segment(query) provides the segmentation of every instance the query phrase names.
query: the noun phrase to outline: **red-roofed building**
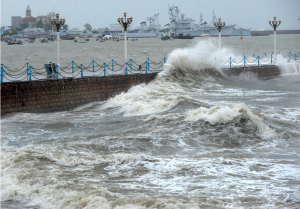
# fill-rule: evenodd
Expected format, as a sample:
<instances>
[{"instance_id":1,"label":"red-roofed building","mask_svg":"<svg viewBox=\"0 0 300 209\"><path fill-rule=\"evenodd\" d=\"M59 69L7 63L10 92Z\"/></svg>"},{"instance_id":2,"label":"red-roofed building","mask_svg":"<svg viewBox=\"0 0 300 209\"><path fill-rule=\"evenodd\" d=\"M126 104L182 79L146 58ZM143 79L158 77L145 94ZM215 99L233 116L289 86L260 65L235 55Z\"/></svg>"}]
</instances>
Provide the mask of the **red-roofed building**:
<instances>
[{"instance_id":1,"label":"red-roofed building","mask_svg":"<svg viewBox=\"0 0 300 209\"><path fill-rule=\"evenodd\" d=\"M37 16L36 18L36 22L37 22L41 19L43 23L44 24L49 23L49 17L47 16Z\"/></svg>"},{"instance_id":2,"label":"red-roofed building","mask_svg":"<svg viewBox=\"0 0 300 209\"><path fill-rule=\"evenodd\" d=\"M47 15L40 15L36 17L33 17L31 14L31 10L29 6L29 4L26 9L26 17L22 18L20 17L22 16L13 16L12 19L12 24L13 28L20 28L24 29L24 27L27 27L27 26L24 26L24 23L28 23L28 29L29 28L32 29L37 27L37 25L36 25L38 21L42 20L42 21L44 25L49 24L51 24L51 17L54 17L55 15L56 14L51 12Z\"/></svg>"},{"instance_id":3,"label":"red-roofed building","mask_svg":"<svg viewBox=\"0 0 300 209\"><path fill-rule=\"evenodd\" d=\"M37 21L35 17L30 16L28 17L22 18L22 22L24 23L28 23L29 27L30 28L34 28L36 25L36 21Z\"/></svg>"}]
</instances>

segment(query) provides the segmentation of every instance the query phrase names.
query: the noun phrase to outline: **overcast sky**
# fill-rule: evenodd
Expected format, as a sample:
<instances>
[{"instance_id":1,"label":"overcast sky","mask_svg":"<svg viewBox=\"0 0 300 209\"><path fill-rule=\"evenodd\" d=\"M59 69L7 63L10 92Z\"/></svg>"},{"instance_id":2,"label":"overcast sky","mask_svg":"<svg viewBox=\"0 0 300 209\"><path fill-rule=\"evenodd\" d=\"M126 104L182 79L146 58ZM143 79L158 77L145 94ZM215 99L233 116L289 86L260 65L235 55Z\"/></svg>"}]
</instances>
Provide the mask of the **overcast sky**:
<instances>
[{"instance_id":1,"label":"overcast sky","mask_svg":"<svg viewBox=\"0 0 300 209\"><path fill-rule=\"evenodd\" d=\"M248 28L252 28L252 30L272 30L268 22L275 14L282 22L278 29L300 29L300 0L207 0L122 0L1 0L1 25L7 26L11 26L11 16L18 16L25 17L27 5L31 7L31 13L33 17L42 15L46 15L50 12L59 12L60 16L64 16L70 28L77 28L84 29L84 24L89 23L95 29L107 27L112 23L117 23L117 17L122 16L125 9L128 15L133 17L132 27L135 28L148 17L154 16L155 13L159 13L159 22L162 26L169 23L168 6L178 6L181 13L184 13L186 18L194 18L198 24L201 12L204 20L208 22L212 22L212 12L214 11L217 17L221 17L222 21L226 21L226 24L236 24L241 27Z\"/></svg>"}]
</instances>

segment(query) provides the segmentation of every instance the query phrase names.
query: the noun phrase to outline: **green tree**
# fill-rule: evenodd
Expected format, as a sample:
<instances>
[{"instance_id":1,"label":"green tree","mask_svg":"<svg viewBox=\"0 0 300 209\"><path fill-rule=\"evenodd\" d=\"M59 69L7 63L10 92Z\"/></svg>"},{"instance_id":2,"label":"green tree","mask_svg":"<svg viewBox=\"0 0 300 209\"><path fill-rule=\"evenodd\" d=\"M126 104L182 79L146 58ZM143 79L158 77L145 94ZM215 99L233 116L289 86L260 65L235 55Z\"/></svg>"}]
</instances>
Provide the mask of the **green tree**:
<instances>
[{"instance_id":1,"label":"green tree","mask_svg":"<svg viewBox=\"0 0 300 209\"><path fill-rule=\"evenodd\" d=\"M44 25L44 29L47 31L54 29L53 28L52 24L47 23Z\"/></svg>"},{"instance_id":2,"label":"green tree","mask_svg":"<svg viewBox=\"0 0 300 209\"><path fill-rule=\"evenodd\" d=\"M40 18L38 22L37 21L36 25L38 28L43 28L44 25L41 18Z\"/></svg>"},{"instance_id":3,"label":"green tree","mask_svg":"<svg viewBox=\"0 0 300 209\"><path fill-rule=\"evenodd\" d=\"M14 29L11 31L11 35L17 35L18 34L17 30Z\"/></svg>"},{"instance_id":4,"label":"green tree","mask_svg":"<svg viewBox=\"0 0 300 209\"><path fill-rule=\"evenodd\" d=\"M22 30L24 30L24 29L29 27L29 24L25 22L26 23L21 23L20 25Z\"/></svg>"},{"instance_id":5,"label":"green tree","mask_svg":"<svg viewBox=\"0 0 300 209\"><path fill-rule=\"evenodd\" d=\"M13 35L17 35L18 33L14 28L11 32L7 31L3 32L2 37L6 36L7 35L11 35L9 36Z\"/></svg>"},{"instance_id":6,"label":"green tree","mask_svg":"<svg viewBox=\"0 0 300 209\"><path fill-rule=\"evenodd\" d=\"M84 26L86 30L91 31L92 31L92 26L88 23L87 22Z\"/></svg>"},{"instance_id":7,"label":"green tree","mask_svg":"<svg viewBox=\"0 0 300 209\"><path fill-rule=\"evenodd\" d=\"M69 28L70 27L66 24L64 24L63 27L63 29L68 30Z\"/></svg>"}]
</instances>

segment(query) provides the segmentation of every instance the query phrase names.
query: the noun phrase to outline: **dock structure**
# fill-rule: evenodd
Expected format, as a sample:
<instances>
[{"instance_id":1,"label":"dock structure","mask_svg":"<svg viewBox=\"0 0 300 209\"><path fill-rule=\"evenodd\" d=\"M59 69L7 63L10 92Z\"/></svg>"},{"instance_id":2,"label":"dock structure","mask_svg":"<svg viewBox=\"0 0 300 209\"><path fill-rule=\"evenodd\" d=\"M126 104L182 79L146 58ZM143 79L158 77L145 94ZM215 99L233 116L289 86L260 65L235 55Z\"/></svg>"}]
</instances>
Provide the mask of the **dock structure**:
<instances>
[{"instance_id":1,"label":"dock structure","mask_svg":"<svg viewBox=\"0 0 300 209\"><path fill-rule=\"evenodd\" d=\"M55 63L45 64L45 68L36 69L28 63L23 66L20 71L9 71L5 65L1 63L1 115L6 115L10 113L25 112L35 113L46 112L54 112L67 110L92 102L99 101L103 101L115 95L126 91L133 86L143 83L147 83L155 79L158 73L163 70L163 66L166 62L165 57L162 61L155 63L148 58L143 64L138 64L131 60L123 65L119 64L113 60L108 63L104 63L100 65L93 60L86 68L83 64L78 65L72 61L67 67L63 68L58 67ZM270 60L266 56L262 59L253 55L253 56L247 64L245 55L241 61L230 58L225 62L221 62L214 60L216 66L219 66L224 75L228 77L246 75L250 73L261 79L268 79L280 75L281 71L279 67L273 64L281 59L272 59L272 54ZM291 53L284 61L290 63L300 63L299 55L295 54L293 57ZM209 71L213 69L201 69Z\"/></svg>"},{"instance_id":2,"label":"dock structure","mask_svg":"<svg viewBox=\"0 0 300 209\"><path fill-rule=\"evenodd\" d=\"M258 30L254 30L250 32L251 36L266 36L273 35L273 30L262 30L256 31ZM300 30L277 30L277 34L279 35L280 34L300 34Z\"/></svg>"},{"instance_id":3,"label":"dock structure","mask_svg":"<svg viewBox=\"0 0 300 209\"><path fill-rule=\"evenodd\" d=\"M130 87L143 83L147 83L156 78L157 73L149 73L147 74L138 74L95 77L86 77L73 79L73 78L62 79L25 81L1 83L1 115L5 115L9 113L22 112L40 113L41 112L54 112L67 110L92 102L99 101L103 101L119 93L127 91Z\"/></svg>"}]
</instances>

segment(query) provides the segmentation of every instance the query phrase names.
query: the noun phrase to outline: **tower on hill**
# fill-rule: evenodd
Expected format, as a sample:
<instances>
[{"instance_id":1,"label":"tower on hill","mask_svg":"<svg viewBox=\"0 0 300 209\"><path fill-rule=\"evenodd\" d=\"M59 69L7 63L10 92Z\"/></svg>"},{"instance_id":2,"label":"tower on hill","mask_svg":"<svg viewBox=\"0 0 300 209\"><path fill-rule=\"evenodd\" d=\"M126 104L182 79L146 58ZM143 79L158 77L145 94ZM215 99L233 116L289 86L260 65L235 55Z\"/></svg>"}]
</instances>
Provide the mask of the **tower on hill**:
<instances>
[{"instance_id":1,"label":"tower on hill","mask_svg":"<svg viewBox=\"0 0 300 209\"><path fill-rule=\"evenodd\" d=\"M29 4L26 9L26 17L30 17L31 15L31 10L29 6Z\"/></svg>"}]
</instances>

